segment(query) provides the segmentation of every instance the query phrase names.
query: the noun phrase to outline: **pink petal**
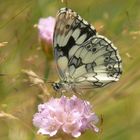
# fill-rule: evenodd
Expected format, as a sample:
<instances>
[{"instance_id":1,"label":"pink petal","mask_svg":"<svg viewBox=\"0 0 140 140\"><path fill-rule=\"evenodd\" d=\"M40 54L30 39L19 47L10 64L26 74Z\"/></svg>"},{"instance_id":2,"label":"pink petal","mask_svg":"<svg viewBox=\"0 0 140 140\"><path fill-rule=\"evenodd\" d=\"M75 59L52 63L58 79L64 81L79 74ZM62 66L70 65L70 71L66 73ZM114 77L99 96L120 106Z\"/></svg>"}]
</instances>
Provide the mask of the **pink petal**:
<instances>
[{"instance_id":1,"label":"pink petal","mask_svg":"<svg viewBox=\"0 0 140 140\"><path fill-rule=\"evenodd\" d=\"M72 131L72 136L76 138L80 136L81 134L82 133L78 131L74 131L73 133Z\"/></svg>"},{"instance_id":2,"label":"pink petal","mask_svg":"<svg viewBox=\"0 0 140 140\"><path fill-rule=\"evenodd\" d=\"M57 130L51 131L51 132L46 130L42 128L40 128L37 133L40 134L44 134L42 135L48 134L46 135L54 136L57 132Z\"/></svg>"}]
</instances>

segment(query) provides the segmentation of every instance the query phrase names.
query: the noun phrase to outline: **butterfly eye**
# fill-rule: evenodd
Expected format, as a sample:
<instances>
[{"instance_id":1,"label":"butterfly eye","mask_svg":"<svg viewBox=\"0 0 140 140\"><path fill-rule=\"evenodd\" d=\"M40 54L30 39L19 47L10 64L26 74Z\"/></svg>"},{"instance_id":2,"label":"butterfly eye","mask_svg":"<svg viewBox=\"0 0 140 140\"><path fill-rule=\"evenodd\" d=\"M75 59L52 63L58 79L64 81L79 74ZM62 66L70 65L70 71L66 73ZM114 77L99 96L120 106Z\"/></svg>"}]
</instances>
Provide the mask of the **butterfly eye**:
<instances>
[{"instance_id":1,"label":"butterfly eye","mask_svg":"<svg viewBox=\"0 0 140 140\"><path fill-rule=\"evenodd\" d=\"M61 88L62 85L59 83L53 83L52 85L54 90L57 91Z\"/></svg>"}]
</instances>

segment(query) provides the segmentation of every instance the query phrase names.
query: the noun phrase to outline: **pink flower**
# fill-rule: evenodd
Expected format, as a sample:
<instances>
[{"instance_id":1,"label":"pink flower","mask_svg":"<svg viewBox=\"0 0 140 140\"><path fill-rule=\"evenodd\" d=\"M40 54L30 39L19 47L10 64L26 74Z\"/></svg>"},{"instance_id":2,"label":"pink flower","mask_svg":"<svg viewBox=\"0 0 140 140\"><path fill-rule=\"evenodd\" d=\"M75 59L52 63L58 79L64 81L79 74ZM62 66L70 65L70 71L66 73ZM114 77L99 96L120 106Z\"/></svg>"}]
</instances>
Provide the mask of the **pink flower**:
<instances>
[{"instance_id":1,"label":"pink flower","mask_svg":"<svg viewBox=\"0 0 140 140\"><path fill-rule=\"evenodd\" d=\"M49 18L41 18L39 21L38 26L39 34L39 38L49 44L52 44L53 40L53 35L55 23L55 18L51 17L47 17Z\"/></svg>"},{"instance_id":2,"label":"pink flower","mask_svg":"<svg viewBox=\"0 0 140 140\"><path fill-rule=\"evenodd\" d=\"M51 98L47 103L41 104L38 107L38 113L35 114L33 119L33 123L38 129L39 127L38 133L45 134L52 136L56 135L58 131L59 132L62 131L74 137L79 137L86 129L90 129L94 131L94 132L98 132L99 130L95 125L98 121L98 116L97 118L96 114L91 112L91 106L89 103L89 102L79 99L78 99L75 95L70 98L63 96L60 98L55 98L57 99Z\"/></svg>"}]
</instances>

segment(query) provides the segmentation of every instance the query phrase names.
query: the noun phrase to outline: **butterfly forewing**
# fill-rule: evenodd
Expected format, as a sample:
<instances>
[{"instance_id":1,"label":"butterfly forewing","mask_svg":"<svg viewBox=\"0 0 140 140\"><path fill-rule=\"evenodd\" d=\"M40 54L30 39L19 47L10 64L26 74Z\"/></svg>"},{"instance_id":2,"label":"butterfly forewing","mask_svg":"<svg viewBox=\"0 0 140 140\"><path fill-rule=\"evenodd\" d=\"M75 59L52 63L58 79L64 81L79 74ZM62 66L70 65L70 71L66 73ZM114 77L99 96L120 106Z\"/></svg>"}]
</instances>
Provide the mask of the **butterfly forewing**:
<instances>
[{"instance_id":1,"label":"butterfly forewing","mask_svg":"<svg viewBox=\"0 0 140 140\"><path fill-rule=\"evenodd\" d=\"M64 80L68 82L71 81L75 84L76 87L90 88L93 87L101 87L119 79L121 72L121 59L116 48L114 46L111 41L104 37L100 35L97 35L95 28L89 24L83 19L75 12L70 9L66 8L63 8L59 10L59 11L56 18L56 22L54 34L54 53L58 70L61 80L64 81Z\"/></svg>"},{"instance_id":2,"label":"butterfly forewing","mask_svg":"<svg viewBox=\"0 0 140 140\"><path fill-rule=\"evenodd\" d=\"M92 36L96 35L96 31L94 27L89 24L83 19L75 12L70 9L66 8L61 8L63 9L60 9L56 17L56 23L55 27L53 44L54 46L54 53L58 69L61 79L66 77L65 73L67 66L68 68L68 63L70 59L73 55L77 48L78 47Z\"/></svg>"}]
</instances>

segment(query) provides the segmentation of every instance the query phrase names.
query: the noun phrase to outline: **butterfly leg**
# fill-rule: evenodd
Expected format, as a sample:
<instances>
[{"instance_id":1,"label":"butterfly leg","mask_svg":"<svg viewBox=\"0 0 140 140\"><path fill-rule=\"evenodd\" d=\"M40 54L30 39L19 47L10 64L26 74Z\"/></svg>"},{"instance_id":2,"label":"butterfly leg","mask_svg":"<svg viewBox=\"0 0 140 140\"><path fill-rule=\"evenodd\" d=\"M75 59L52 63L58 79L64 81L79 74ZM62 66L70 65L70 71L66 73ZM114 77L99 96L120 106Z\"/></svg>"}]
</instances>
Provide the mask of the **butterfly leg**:
<instances>
[{"instance_id":1,"label":"butterfly leg","mask_svg":"<svg viewBox=\"0 0 140 140\"><path fill-rule=\"evenodd\" d=\"M78 91L74 86L72 89L72 90L75 95L81 98L83 98L83 94L82 96L83 92L82 91Z\"/></svg>"}]
</instances>

